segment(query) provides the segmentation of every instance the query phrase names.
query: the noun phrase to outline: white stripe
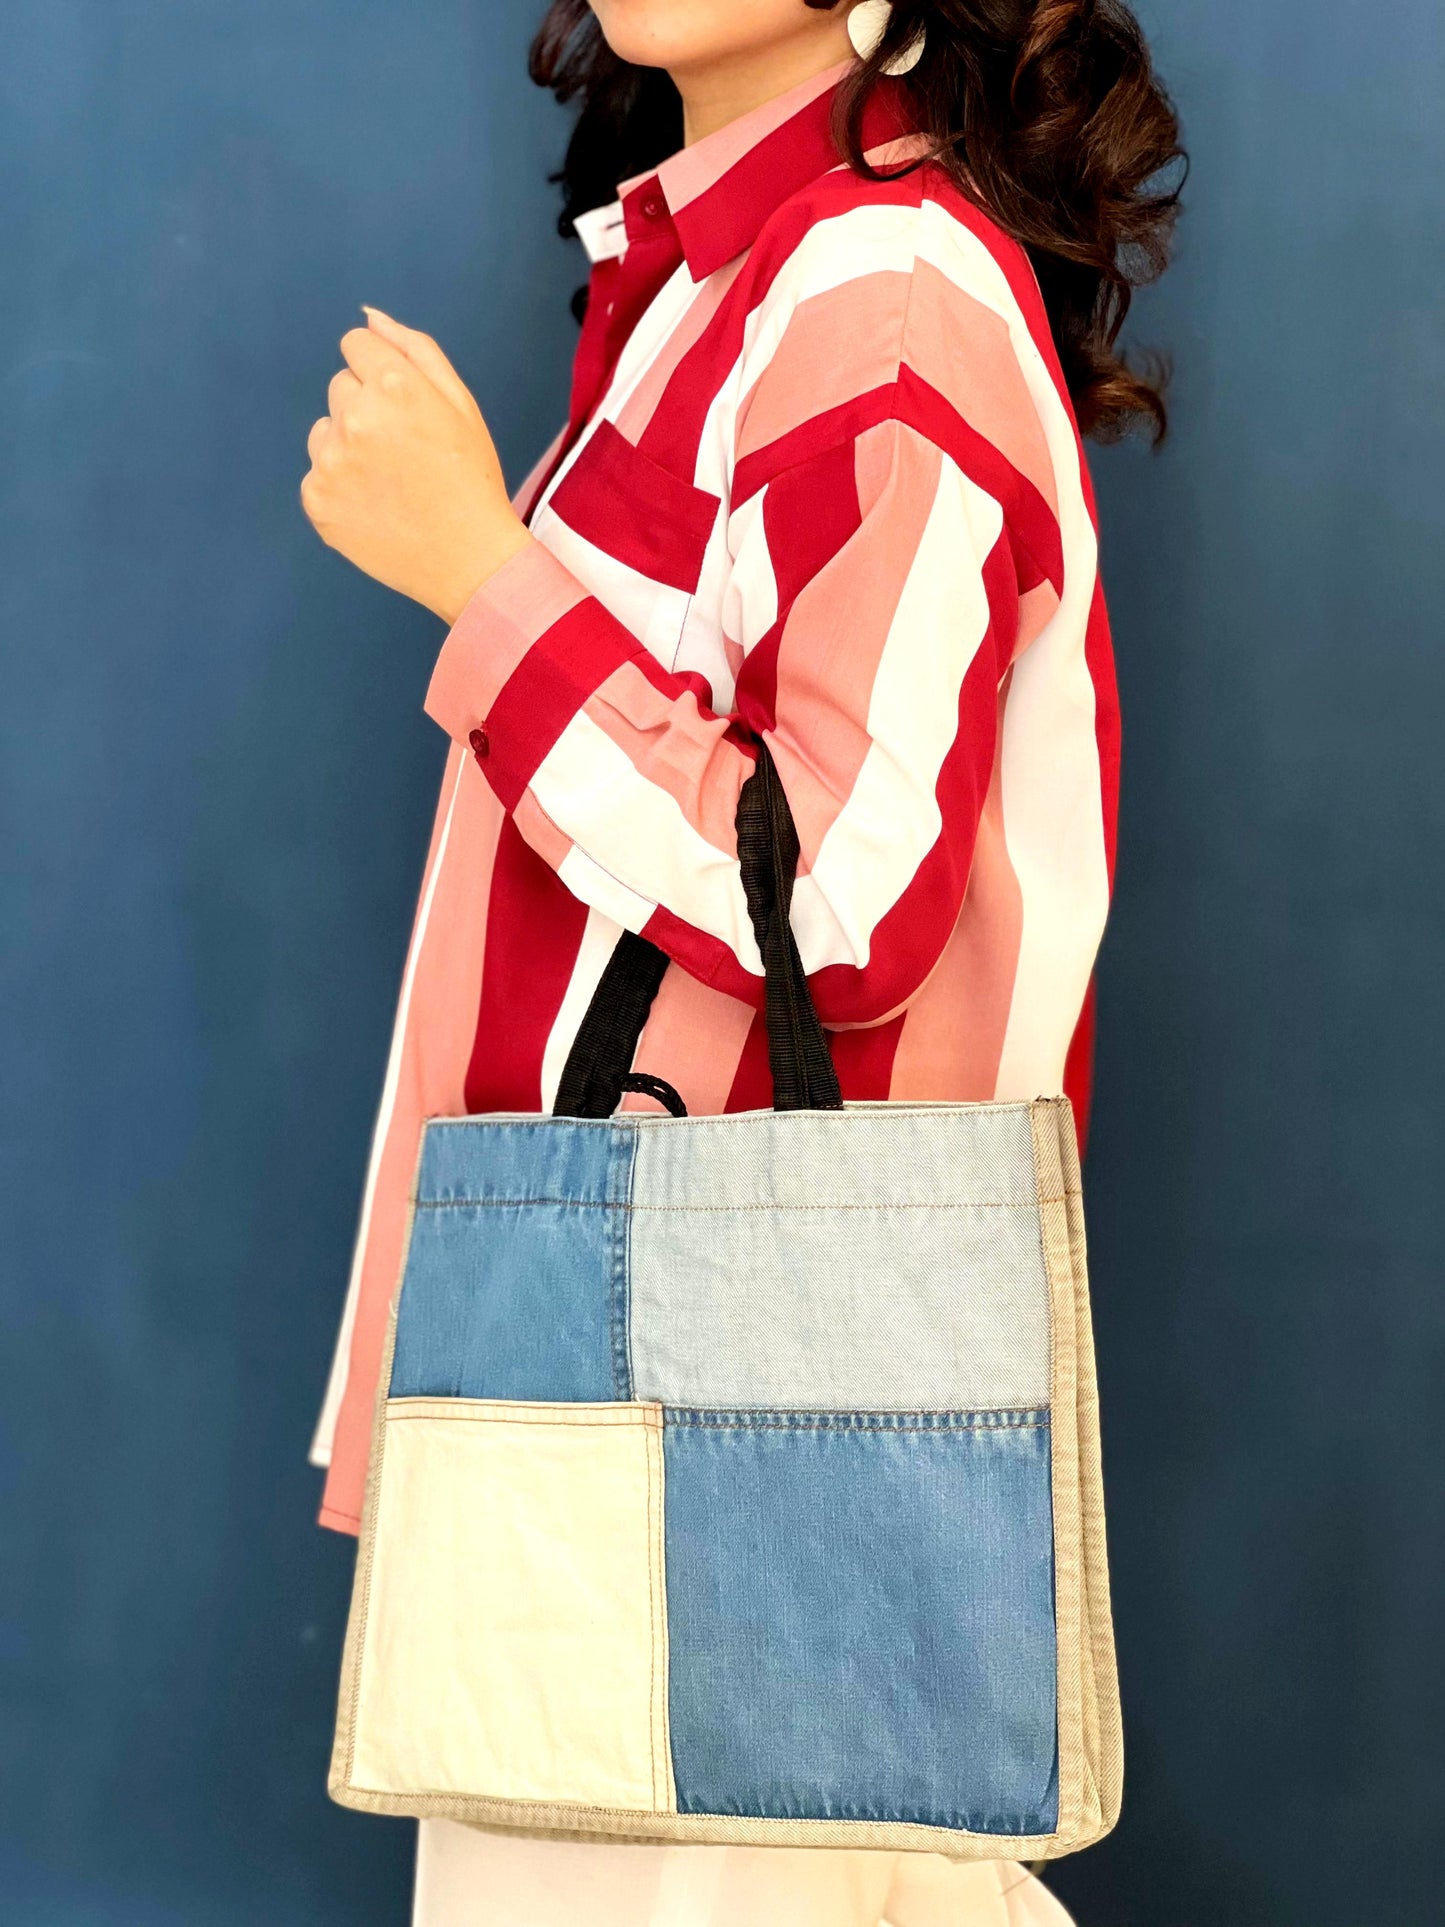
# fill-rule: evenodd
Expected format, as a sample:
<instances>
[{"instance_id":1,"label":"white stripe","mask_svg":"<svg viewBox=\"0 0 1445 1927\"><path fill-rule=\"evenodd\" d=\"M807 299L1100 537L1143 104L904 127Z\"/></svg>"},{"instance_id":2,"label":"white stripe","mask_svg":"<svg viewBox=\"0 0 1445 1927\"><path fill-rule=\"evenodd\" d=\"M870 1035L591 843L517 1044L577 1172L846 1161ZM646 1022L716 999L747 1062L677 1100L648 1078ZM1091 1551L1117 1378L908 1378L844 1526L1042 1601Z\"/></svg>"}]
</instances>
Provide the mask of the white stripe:
<instances>
[{"instance_id":1,"label":"white stripe","mask_svg":"<svg viewBox=\"0 0 1445 1927\"><path fill-rule=\"evenodd\" d=\"M778 593L776 577L766 538L764 522L764 502L769 489L765 486L732 513L727 529L732 568L722 594L722 633L738 638L745 652L749 651L773 628L778 616Z\"/></svg>"},{"instance_id":2,"label":"white stripe","mask_svg":"<svg viewBox=\"0 0 1445 1927\"><path fill-rule=\"evenodd\" d=\"M425 886L405 967L380 1104L372 1137L365 1187L346 1298L323 1403L308 1456L312 1465L330 1467L336 1424L348 1382L351 1345L379 1172L395 1107L415 977L438 881L447 850L456 803L467 759L461 754L432 870Z\"/></svg>"},{"instance_id":3,"label":"white stripe","mask_svg":"<svg viewBox=\"0 0 1445 1927\"><path fill-rule=\"evenodd\" d=\"M530 788L551 820L595 864L607 881L569 870L571 853L558 872L572 892L633 930L638 929L635 906L627 915L618 915L616 885L637 905L661 904L685 922L725 942L748 970L761 977L762 967L745 902L736 853L716 848L695 829L671 794L642 775L624 751L582 710L574 715L532 777Z\"/></svg>"},{"instance_id":4,"label":"white stripe","mask_svg":"<svg viewBox=\"0 0 1445 1927\"><path fill-rule=\"evenodd\" d=\"M958 735L959 692L991 620L982 569L1003 528L1001 506L944 457L935 496L888 631L870 696L867 725L871 742L846 803L827 830L810 872L797 883L791 917L801 956L809 973L838 962L862 968L870 961L872 932L907 889L943 829L936 791L940 770Z\"/></svg>"},{"instance_id":5,"label":"white stripe","mask_svg":"<svg viewBox=\"0 0 1445 1927\"><path fill-rule=\"evenodd\" d=\"M569 527L548 503L533 516L531 532L636 640L643 644L664 667L672 670L690 598L687 592L655 581L624 563Z\"/></svg>"},{"instance_id":6,"label":"white stripe","mask_svg":"<svg viewBox=\"0 0 1445 1927\"><path fill-rule=\"evenodd\" d=\"M802 302L879 271L909 275L916 260L920 231L920 208L893 204L864 203L836 216L818 222L805 233L745 325L739 394L749 393L777 350L795 311Z\"/></svg>"},{"instance_id":7,"label":"white stripe","mask_svg":"<svg viewBox=\"0 0 1445 1927\"><path fill-rule=\"evenodd\" d=\"M558 875L579 902L600 908L621 928L638 934L657 908L654 901L633 891L597 864L575 844L558 866Z\"/></svg>"},{"instance_id":8,"label":"white stripe","mask_svg":"<svg viewBox=\"0 0 1445 1927\"><path fill-rule=\"evenodd\" d=\"M572 973L544 1049L541 1078L541 1109L550 1113L555 1103L557 1087L569 1053L601 977L623 931L619 924L596 910L590 908Z\"/></svg>"}]
</instances>

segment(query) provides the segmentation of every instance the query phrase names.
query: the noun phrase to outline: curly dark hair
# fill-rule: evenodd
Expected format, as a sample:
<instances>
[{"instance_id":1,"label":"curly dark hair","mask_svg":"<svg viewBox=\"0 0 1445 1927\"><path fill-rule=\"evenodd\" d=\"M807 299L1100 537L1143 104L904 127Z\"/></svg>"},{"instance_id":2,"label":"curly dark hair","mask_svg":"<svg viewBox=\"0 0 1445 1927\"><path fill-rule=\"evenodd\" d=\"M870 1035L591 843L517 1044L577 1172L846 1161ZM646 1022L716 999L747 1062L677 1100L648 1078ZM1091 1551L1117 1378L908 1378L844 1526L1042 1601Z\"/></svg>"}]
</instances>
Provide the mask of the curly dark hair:
<instances>
[{"instance_id":1,"label":"curly dark hair","mask_svg":"<svg viewBox=\"0 0 1445 1927\"><path fill-rule=\"evenodd\" d=\"M1155 279L1167 265L1184 171L1177 116L1153 66L1143 33L1125 0L894 0L886 38L840 88L835 129L840 151L860 174L878 178L863 158L861 131L865 101L889 60L926 28L924 55L902 81L916 124L955 183L1026 248L1038 277L1064 374L1083 433L1107 441L1141 424L1159 440L1165 431L1164 368L1156 359L1132 367L1116 345L1135 288ZM617 181L655 166L682 143L681 99L665 72L628 65L610 51L587 0L554 0L532 47L529 72L563 102L579 99L582 107L559 176L564 196L561 232L570 233L573 216L613 199ZM843 0L801 0L812 9L831 10Z\"/></svg>"}]
</instances>

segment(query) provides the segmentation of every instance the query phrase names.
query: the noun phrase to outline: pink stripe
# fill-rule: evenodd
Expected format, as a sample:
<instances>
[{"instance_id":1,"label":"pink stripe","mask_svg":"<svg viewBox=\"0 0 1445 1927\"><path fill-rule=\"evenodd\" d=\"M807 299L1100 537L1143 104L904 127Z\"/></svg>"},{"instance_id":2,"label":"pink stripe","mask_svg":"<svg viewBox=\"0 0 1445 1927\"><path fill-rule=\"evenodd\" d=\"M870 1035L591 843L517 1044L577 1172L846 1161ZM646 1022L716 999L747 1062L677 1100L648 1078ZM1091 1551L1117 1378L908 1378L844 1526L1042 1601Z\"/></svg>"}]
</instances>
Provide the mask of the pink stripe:
<instances>
[{"instance_id":1,"label":"pink stripe","mask_svg":"<svg viewBox=\"0 0 1445 1927\"><path fill-rule=\"evenodd\" d=\"M464 1080L471 1052L487 937L491 879L504 813L473 763L454 747L448 773L461 766L445 860L437 875L426 932L419 952L394 1107L380 1158L368 1238L362 1266L345 1395L339 1413L324 1503L333 1520L355 1528L360 1519L370 1441L372 1411L392 1294L398 1283L408 1218L410 1192L423 1120L432 1115L459 1113L464 1107ZM443 790L443 815L453 789L449 782Z\"/></svg>"},{"instance_id":2,"label":"pink stripe","mask_svg":"<svg viewBox=\"0 0 1445 1927\"><path fill-rule=\"evenodd\" d=\"M912 277L903 272L875 272L800 302L765 370L739 406L736 449L740 461L821 414L893 381L897 375Z\"/></svg>"},{"instance_id":3,"label":"pink stripe","mask_svg":"<svg viewBox=\"0 0 1445 1927\"><path fill-rule=\"evenodd\" d=\"M1035 640L1057 613L1060 603L1058 592L1047 582L1042 582L1020 596L1018 629L1013 648L1014 660Z\"/></svg>"},{"instance_id":4,"label":"pink stripe","mask_svg":"<svg viewBox=\"0 0 1445 1927\"><path fill-rule=\"evenodd\" d=\"M834 88L853 65L851 57L792 88L662 162L656 171L669 207L674 216L718 184L727 173L820 96ZM623 194L643 177L624 183Z\"/></svg>"},{"instance_id":5,"label":"pink stripe","mask_svg":"<svg viewBox=\"0 0 1445 1927\"><path fill-rule=\"evenodd\" d=\"M518 800L512 812L513 819L520 833L538 855L554 869L558 869L575 846L573 841L548 817L529 788Z\"/></svg>"},{"instance_id":6,"label":"pink stripe","mask_svg":"<svg viewBox=\"0 0 1445 1927\"><path fill-rule=\"evenodd\" d=\"M972 866L960 914L939 962L907 1010L892 1069L889 1097L896 1101L981 1101L993 1099L1012 998L1023 919L1022 895L1007 854L1002 815L1000 760L997 755L976 836ZM1007 678L998 700L998 725L1001 737Z\"/></svg>"},{"instance_id":7,"label":"pink stripe","mask_svg":"<svg viewBox=\"0 0 1445 1927\"><path fill-rule=\"evenodd\" d=\"M664 976L634 1059L638 1068L665 1079L681 1094L691 1116L723 1113L755 1012L752 1007L705 985L679 968L672 968ZM650 1100L627 1096L623 1109L655 1109Z\"/></svg>"},{"instance_id":8,"label":"pink stripe","mask_svg":"<svg viewBox=\"0 0 1445 1927\"><path fill-rule=\"evenodd\" d=\"M871 744L867 720L872 690L898 604L937 493L942 464L940 452L911 431L884 424L860 437L855 456L861 526L854 540L803 587L787 615L777 659L776 731L770 744L797 823L805 870L812 866L824 838L846 803ZM807 471L802 471L791 489L782 481L770 488L765 507L774 504L773 488L785 491L776 526L769 525L770 548L784 544L790 521L815 514Z\"/></svg>"},{"instance_id":9,"label":"pink stripe","mask_svg":"<svg viewBox=\"0 0 1445 1927\"><path fill-rule=\"evenodd\" d=\"M1068 391L1037 279L1023 245L1005 233L987 213L964 197L941 173L936 197L941 205L982 243L1003 273L1022 315L1031 338L1052 379L1061 402L1075 428L1075 441L1086 504L1092 519L1098 525L1092 486Z\"/></svg>"},{"instance_id":10,"label":"pink stripe","mask_svg":"<svg viewBox=\"0 0 1445 1927\"><path fill-rule=\"evenodd\" d=\"M584 713L626 754L639 776L672 796L687 823L715 848L728 853L736 850L735 823L738 793L751 768L729 739L727 720L702 711L693 692L657 687L641 661L629 661L613 672L584 704Z\"/></svg>"},{"instance_id":11,"label":"pink stripe","mask_svg":"<svg viewBox=\"0 0 1445 1927\"><path fill-rule=\"evenodd\" d=\"M780 475L897 417L897 383L891 379L886 385L856 397L816 416L738 463L732 477L731 507L734 511Z\"/></svg>"},{"instance_id":12,"label":"pink stripe","mask_svg":"<svg viewBox=\"0 0 1445 1927\"><path fill-rule=\"evenodd\" d=\"M998 450L1039 492L1057 521L1058 509L1055 478L1047 440L1004 319L968 296L933 265L920 260L914 266L903 358L916 375L946 399L969 426Z\"/></svg>"}]
</instances>

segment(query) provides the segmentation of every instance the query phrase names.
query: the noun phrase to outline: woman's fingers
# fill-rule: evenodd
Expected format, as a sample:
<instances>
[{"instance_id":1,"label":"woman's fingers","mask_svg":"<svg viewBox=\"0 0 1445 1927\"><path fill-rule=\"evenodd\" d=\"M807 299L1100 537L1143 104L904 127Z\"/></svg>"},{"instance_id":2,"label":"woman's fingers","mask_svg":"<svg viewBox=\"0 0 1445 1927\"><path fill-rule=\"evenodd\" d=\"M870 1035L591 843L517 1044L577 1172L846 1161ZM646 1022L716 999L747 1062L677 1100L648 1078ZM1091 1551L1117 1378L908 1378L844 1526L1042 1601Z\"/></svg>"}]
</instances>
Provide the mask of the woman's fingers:
<instances>
[{"instance_id":1,"label":"woman's fingers","mask_svg":"<svg viewBox=\"0 0 1445 1927\"><path fill-rule=\"evenodd\" d=\"M356 375L349 369L343 369L334 376L328 388L328 412L333 419L339 417L344 408L360 393L362 384Z\"/></svg>"},{"instance_id":2,"label":"woman's fingers","mask_svg":"<svg viewBox=\"0 0 1445 1927\"><path fill-rule=\"evenodd\" d=\"M314 467L333 425L330 417L323 417L315 422L309 433L306 444L308 457Z\"/></svg>"},{"instance_id":3,"label":"woman's fingers","mask_svg":"<svg viewBox=\"0 0 1445 1927\"><path fill-rule=\"evenodd\" d=\"M340 342L341 353L348 367L362 386L374 382L380 386L387 375L415 374L414 365L398 348L367 328L355 328L345 333Z\"/></svg>"},{"instance_id":4,"label":"woman's fingers","mask_svg":"<svg viewBox=\"0 0 1445 1927\"><path fill-rule=\"evenodd\" d=\"M474 398L440 346L432 337L398 322L378 309L363 304L371 333L397 350L414 366L450 401L469 415L477 412Z\"/></svg>"}]
</instances>

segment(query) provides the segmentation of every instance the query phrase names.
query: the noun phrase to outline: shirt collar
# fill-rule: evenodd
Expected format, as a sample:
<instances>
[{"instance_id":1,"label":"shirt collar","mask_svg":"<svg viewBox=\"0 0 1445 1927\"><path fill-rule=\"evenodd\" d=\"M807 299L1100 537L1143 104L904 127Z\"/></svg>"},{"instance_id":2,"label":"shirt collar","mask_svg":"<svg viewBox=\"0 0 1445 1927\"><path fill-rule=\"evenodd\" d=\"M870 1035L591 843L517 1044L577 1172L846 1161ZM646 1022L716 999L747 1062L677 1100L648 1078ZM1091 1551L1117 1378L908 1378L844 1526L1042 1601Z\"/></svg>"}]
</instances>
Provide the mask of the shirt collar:
<instances>
[{"instance_id":1,"label":"shirt collar","mask_svg":"<svg viewBox=\"0 0 1445 1927\"><path fill-rule=\"evenodd\" d=\"M628 243L656 231L662 220L669 218L690 274L698 282L751 247L769 217L794 193L842 162L831 128L836 89L853 64L851 58L823 72L674 154L651 172L620 184L618 206L583 218L613 236L607 253L623 251L615 220L620 210ZM884 80L874 91L865 115L864 144L869 149L906 132L897 85ZM597 259L592 240L584 233L589 252Z\"/></svg>"}]
</instances>

